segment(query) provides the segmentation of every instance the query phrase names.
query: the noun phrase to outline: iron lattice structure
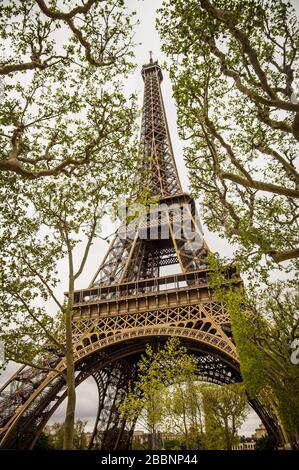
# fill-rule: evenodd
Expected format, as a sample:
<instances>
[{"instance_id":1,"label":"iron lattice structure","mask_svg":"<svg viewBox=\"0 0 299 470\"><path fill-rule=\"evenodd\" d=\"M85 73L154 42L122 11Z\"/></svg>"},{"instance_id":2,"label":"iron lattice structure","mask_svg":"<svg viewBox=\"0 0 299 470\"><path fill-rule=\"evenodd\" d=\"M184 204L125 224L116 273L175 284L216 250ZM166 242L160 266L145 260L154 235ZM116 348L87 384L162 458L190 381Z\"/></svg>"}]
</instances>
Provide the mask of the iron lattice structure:
<instances>
[{"instance_id":1,"label":"iron lattice structure","mask_svg":"<svg viewBox=\"0 0 299 470\"><path fill-rule=\"evenodd\" d=\"M99 392L98 410L90 446L105 449L126 449L130 447L133 429L119 416L118 405L127 389L129 380L134 380L137 363L147 344L162 345L169 336L178 336L187 349L197 356L200 375L207 381L219 384L227 384L241 381L238 356L232 335L229 315L224 304L216 300L213 291L209 286L209 271L206 265L208 248L203 238L194 202L188 194L183 193L176 168L161 92L162 71L157 62L151 61L141 69L144 82L144 104L140 142L149 195L158 199L160 203L128 227L122 224L105 257L88 288L75 292L75 311L73 319L73 336L77 386L89 376L94 376ZM1 448L32 449L39 434L51 416L67 395L64 379L56 372L47 372L23 366L0 390L0 410ZM278 441L282 440L279 425L256 400L250 403L263 421L269 433L274 435ZM66 371L65 357L50 355L43 361L58 371ZM173 265L179 266L181 271L178 275L170 272ZM227 273L228 278L235 274L232 267Z\"/></svg>"}]
</instances>

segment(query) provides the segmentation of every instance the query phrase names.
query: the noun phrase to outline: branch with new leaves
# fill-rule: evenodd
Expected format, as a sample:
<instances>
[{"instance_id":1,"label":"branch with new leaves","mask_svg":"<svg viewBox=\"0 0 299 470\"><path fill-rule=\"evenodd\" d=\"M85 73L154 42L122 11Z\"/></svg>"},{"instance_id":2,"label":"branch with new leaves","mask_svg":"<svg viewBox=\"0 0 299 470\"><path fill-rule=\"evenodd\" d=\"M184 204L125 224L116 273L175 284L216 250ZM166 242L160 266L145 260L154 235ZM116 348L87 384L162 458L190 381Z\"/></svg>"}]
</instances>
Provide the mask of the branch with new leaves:
<instances>
[{"instance_id":1,"label":"branch with new leaves","mask_svg":"<svg viewBox=\"0 0 299 470\"><path fill-rule=\"evenodd\" d=\"M102 149L114 139L116 146L121 145L123 135L132 131L136 109L133 99L126 99L119 84L133 67L132 59L134 13L129 13L122 1L99 0L83 3L72 0L68 11L62 11L57 1L49 3L41 0L14 1L0 5L0 36L2 40L0 48L1 103L0 120L0 172L17 174L27 179L34 179L49 176L80 174L83 166L97 162L101 157ZM126 114L121 115L127 102Z\"/></svg>"},{"instance_id":2,"label":"branch with new leaves","mask_svg":"<svg viewBox=\"0 0 299 470\"><path fill-rule=\"evenodd\" d=\"M250 257L255 264L258 257L277 264L286 261L295 263L299 256L298 236L299 226L298 198L299 194L298 153L299 127L299 106L297 84L299 26L292 4L274 0L243 2L208 0L193 1L188 6L180 0L175 0L169 9L167 1L161 10L158 25L162 38L164 51L168 54L170 61L170 73L174 83L174 93L178 106L178 120L181 137L188 141L185 154L194 194L203 198L203 218L209 229L220 233L236 246L245 266L249 264Z\"/></svg>"}]
</instances>

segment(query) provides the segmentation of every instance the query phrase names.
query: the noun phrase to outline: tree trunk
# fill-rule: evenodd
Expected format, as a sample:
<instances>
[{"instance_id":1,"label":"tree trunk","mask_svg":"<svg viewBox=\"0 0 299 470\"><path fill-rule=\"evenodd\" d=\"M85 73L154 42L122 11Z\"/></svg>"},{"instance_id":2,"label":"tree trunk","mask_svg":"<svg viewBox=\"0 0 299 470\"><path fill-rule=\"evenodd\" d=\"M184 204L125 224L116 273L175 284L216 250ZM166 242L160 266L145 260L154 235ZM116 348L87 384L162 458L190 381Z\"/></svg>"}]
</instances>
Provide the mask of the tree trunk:
<instances>
[{"instance_id":1,"label":"tree trunk","mask_svg":"<svg viewBox=\"0 0 299 470\"><path fill-rule=\"evenodd\" d=\"M289 436L287 432L281 419L278 405L275 403L274 399L271 399L270 397L269 401L272 408L276 416L277 421L280 429L281 439L282 437L282 443L285 449L289 449L291 446Z\"/></svg>"},{"instance_id":2,"label":"tree trunk","mask_svg":"<svg viewBox=\"0 0 299 470\"><path fill-rule=\"evenodd\" d=\"M154 426L152 427L151 428L148 442L148 446L149 450L158 450L157 439L157 432Z\"/></svg>"},{"instance_id":3,"label":"tree trunk","mask_svg":"<svg viewBox=\"0 0 299 470\"><path fill-rule=\"evenodd\" d=\"M69 450L73 449L74 428L76 399L75 384L74 357L73 359L72 332L72 327L71 323L72 317L72 310L67 310L66 315L66 351L67 383L67 406L64 425L64 439L63 450Z\"/></svg>"},{"instance_id":4,"label":"tree trunk","mask_svg":"<svg viewBox=\"0 0 299 470\"><path fill-rule=\"evenodd\" d=\"M187 422L186 415L185 405L183 405L183 416L184 432L185 436L186 450L189 450L189 435Z\"/></svg>"},{"instance_id":5,"label":"tree trunk","mask_svg":"<svg viewBox=\"0 0 299 470\"><path fill-rule=\"evenodd\" d=\"M232 445L230 436L229 427L226 417L225 419L225 424L224 428L225 434L225 444L226 450L232 450Z\"/></svg>"},{"instance_id":6,"label":"tree trunk","mask_svg":"<svg viewBox=\"0 0 299 470\"><path fill-rule=\"evenodd\" d=\"M235 438L237 435L236 425L235 420L235 416L233 413L232 418L232 425L231 442L231 449L232 447L232 446L234 442Z\"/></svg>"},{"instance_id":7,"label":"tree trunk","mask_svg":"<svg viewBox=\"0 0 299 470\"><path fill-rule=\"evenodd\" d=\"M74 276L72 252L70 246L68 251L69 265L69 287L67 308L65 312L66 349L67 387L67 406L64 424L64 441L63 450L73 450L74 429L76 397L75 386L75 376L72 337L72 319L74 299Z\"/></svg>"}]
</instances>

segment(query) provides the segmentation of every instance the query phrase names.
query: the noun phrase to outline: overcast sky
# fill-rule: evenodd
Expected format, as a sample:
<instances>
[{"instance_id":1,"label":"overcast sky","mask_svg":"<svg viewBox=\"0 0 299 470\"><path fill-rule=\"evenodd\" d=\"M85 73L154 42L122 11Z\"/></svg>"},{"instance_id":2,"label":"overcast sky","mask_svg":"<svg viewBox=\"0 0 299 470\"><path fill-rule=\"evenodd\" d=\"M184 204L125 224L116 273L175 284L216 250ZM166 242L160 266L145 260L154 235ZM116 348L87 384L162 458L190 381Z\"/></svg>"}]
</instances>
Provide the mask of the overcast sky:
<instances>
[{"instance_id":1,"label":"overcast sky","mask_svg":"<svg viewBox=\"0 0 299 470\"><path fill-rule=\"evenodd\" d=\"M161 6L163 0L128 0L129 8L136 11L141 24L137 27L135 40L138 45L135 52L138 66L136 71L126 83L126 92L131 93L138 93L140 105L142 105L143 91L143 82L140 71L143 64L149 62L149 51L153 51L153 59L162 62L165 58L161 52L159 36L155 28L156 9ZM177 165L183 189L188 192L188 179L182 156L183 150L183 143L179 141L176 125L176 110L174 101L172 97L172 87L167 73L163 71L164 79L162 85L162 91ZM88 430L92 429L97 407L97 389L91 377L77 388L77 400L76 417L88 421ZM107 246L104 242L99 240L94 245L84 272L78 281L76 288L84 288L89 284L106 250ZM222 240L214 234L209 233L204 227L205 239L212 250L217 251L226 256L232 253L232 249ZM258 425L260 421L255 413L251 412L241 430L241 434L250 436ZM61 297L63 292L67 290L67 265L62 261L59 267L61 274L61 284L57 290L57 294ZM64 420L65 403L55 413L49 423ZM0 378L1 383L7 380L15 366L10 365Z\"/></svg>"}]
</instances>

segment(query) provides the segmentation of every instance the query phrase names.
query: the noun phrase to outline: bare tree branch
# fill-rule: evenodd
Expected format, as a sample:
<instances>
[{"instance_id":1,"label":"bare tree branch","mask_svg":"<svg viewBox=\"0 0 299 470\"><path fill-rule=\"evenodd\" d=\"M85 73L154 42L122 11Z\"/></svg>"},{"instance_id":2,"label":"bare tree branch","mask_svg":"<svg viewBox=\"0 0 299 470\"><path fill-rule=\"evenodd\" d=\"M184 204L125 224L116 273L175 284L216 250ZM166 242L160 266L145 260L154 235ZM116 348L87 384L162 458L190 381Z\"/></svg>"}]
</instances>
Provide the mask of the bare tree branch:
<instances>
[{"instance_id":1,"label":"bare tree branch","mask_svg":"<svg viewBox=\"0 0 299 470\"><path fill-rule=\"evenodd\" d=\"M278 263L292 259L294 259L299 258L299 248L294 248L296 249L292 249L280 252L276 251L269 252L269 253L274 260L274 261Z\"/></svg>"},{"instance_id":2,"label":"bare tree branch","mask_svg":"<svg viewBox=\"0 0 299 470\"><path fill-rule=\"evenodd\" d=\"M67 20L71 19L77 15L80 14L87 14L93 5L100 1L100 2L103 0L89 0L81 6L78 6L69 11L70 12L65 13L59 10L53 10L47 6L44 0L35 0L42 12L47 16L52 19L56 19Z\"/></svg>"},{"instance_id":3,"label":"bare tree branch","mask_svg":"<svg viewBox=\"0 0 299 470\"><path fill-rule=\"evenodd\" d=\"M51 341L60 349L65 352L65 349L63 345L53 336L32 311L32 310L27 304L20 294L16 292L12 292L11 295L12 295L19 299L22 304L25 308L28 313L40 327L44 332L47 338Z\"/></svg>"},{"instance_id":4,"label":"bare tree branch","mask_svg":"<svg viewBox=\"0 0 299 470\"><path fill-rule=\"evenodd\" d=\"M299 198L299 190L291 189L276 185L275 184L258 181L252 179L248 180L237 175L228 172L220 171L219 174L222 178L227 179L231 181L241 185L245 187L252 188L263 191L272 192L272 193L294 198Z\"/></svg>"}]
</instances>

